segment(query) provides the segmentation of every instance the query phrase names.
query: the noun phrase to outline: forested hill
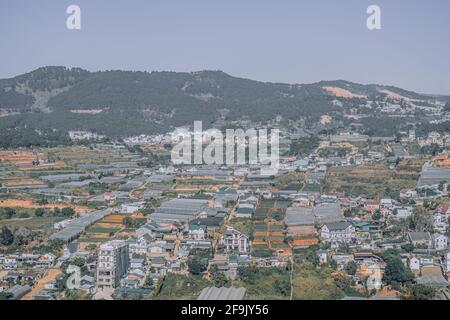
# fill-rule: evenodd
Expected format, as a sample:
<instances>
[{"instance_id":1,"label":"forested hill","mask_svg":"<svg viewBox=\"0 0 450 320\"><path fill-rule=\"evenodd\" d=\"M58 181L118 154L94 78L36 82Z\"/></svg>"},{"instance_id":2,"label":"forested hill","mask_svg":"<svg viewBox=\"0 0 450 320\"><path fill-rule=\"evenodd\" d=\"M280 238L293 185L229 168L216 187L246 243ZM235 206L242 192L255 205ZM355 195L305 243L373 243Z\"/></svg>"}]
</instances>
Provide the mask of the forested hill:
<instances>
[{"instance_id":1,"label":"forested hill","mask_svg":"<svg viewBox=\"0 0 450 320\"><path fill-rule=\"evenodd\" d=\"M0 130L51 130L64 133L70 130L88 130L114 137L166 131L178 126L190 124L195 120L203 120L205 127L220 119L224 122L239 120L249 120L253 122L263 122L272 120L278 116L284 121L302 119L309 123L317 122L322 115L333 115L335 119L340 119L348 110L365 104L369 101L384 103L410 103L419 101L423 105L428 106L433 98L394 87L379 85L364 85L343 81L327 81L310 84L298 84L268 83L233 77L221 71L205 71L189 73L169 72L150 72L113 71L91 72L79 68L51 67L43 67L29 73L9 79L0 80Z\"/></svg>"}]
</instances>

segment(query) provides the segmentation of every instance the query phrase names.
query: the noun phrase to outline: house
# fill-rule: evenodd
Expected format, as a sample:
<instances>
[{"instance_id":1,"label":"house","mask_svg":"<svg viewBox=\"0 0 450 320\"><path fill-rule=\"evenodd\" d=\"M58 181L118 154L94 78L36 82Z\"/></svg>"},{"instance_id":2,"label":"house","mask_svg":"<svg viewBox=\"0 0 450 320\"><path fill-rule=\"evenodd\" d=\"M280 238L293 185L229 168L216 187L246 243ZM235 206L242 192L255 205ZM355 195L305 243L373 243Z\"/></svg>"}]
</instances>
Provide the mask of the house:
<instances>
[{"instance_id":1,"label":"house","mask_svg":"<svg viewBox=\"0 0 450 320\"><path fill-rule=\"evenodd\" d=\"M417 191L412 189L401 189L400 192L400 198L403 199L409 199L417 197Z\"/></svg>"},{"instance_id":2,"label":"house","mask_svg":"<svg viewBox=\"0 0 450 320\"><path fill-rule=\"evenodd\" d=\"M12 256L6 256L3 260L3 267L6 269L15 269L17 266L17 261L16 257Z\"/></svg>"},{"instance_id":3,"label":"house","mask_svg":"<svg viewBox=\"0 0 450 320\"><path fill-rule=\"evenodd\" d=\"M412 215L413 209L411 206L397 206L393 208L393 213L395 218L398 219L404 219Z\"/></svg>"},{"instance_id":4,"label":"house","mask_svg":"<svg viewBox=\"0 0 450 320\"><path fill-rule=\"evenodd\" d=\"M129 251L130 257L132 257L136 255L143 256L147 254L149 247L149 242L146 241L144 237L140 237L137 241L129 243ZM147 236L149 235L144 235Z\"/></svg>"},{"instance_id":5,"label":"house","mask_svg":"<svg viewBox=\"0 0 450 320\"><path fill-rule=\"evenodd\" d=\"M122 204L119 210L125 213L133 213L137 212L143 208L144 208L144 203L142 202L135 202L137 203L134 203Z\"/></svg>"},{"instance_id":6,"label":"house","mask_svg":"<svg viewBox=\"0 0 450 320\"><path fill-rule=\"evenodd\" d=\"M217 216L204 218L199 218L195 219L190 222L190 225L201 225L206 227L206 232L208 236L213 237L214 237L215 233L220 229L224 222L224 216L220 215Z\"/></svg>"},{"instance_id":7,"label":"house","mask_svg":"<svg viewBox=\"0 0 450 320\"><path fill-rule=\"evenodd\" d=\"M221 239L221 243L225 248L227 252L236 250L241 253L245 253L248 252L249 241L249 237L243 233L232 227L228 226L224 232Z\"/></svg>"},{"instance_id":8,"label":"house","mask_svg":"<svg viewBox=\"0 0 450 320\"><path fill-rule=\"evenodd\" d=\"M366 210L373 213L374 212L380 210L380 207L381 203L379 199L374 199L366 202L365 207Z\"/></svg>"},{"instance_id":9,"label":"house","mask_svg":"<svg viewBox=\"0 0 450 320\"><path fill-rule=\"evenodd\" d=\"M380 208L382 209L389 210L393 210L394 206L394 201L392 199L388 198L382 198L380 201Z\"/></svg>"},{"instance_id":10,"label":"house","mask_svg":"<svg viewBox=\"0 0 450 320\"><path fill-rule=\"evenodd\" d=\"M309 198L306 196L296 196L292 201L292 206L295 207L309 207L311 206L311 202Z\"/></svg>"},{"instance_id":11,"label":"house","mask_svg":"<svg viewBox=\"0 0 450 320\"><path fill-rule=\"evenodd\" d=\"M151 260L151 264L150 265L156 269L161 269L165 267L166 265L166 259L162 256L156 256L149 259Z\"/></svg>"},{"instance_id":12,"label":"house","mask_svg":"<svg viewBox=\"0 0 450 320\"><path fill-rule=\"evenodd\" d=\"M323 241L328 242L345 242L343 243L351 242L355 238L356 234L356 229L352 223L345 221L340 222L329 223L322 226L320 230L320 236Z\"/></svg>"},{"instance_id":13,"label":"house","mask_svg":"<svg viewBox=\"0 0 450 320\"><path fill-rule=\"evenodd\" d=\"M157 240L159 241L155 241L149 245L149 252L153 254L157 253L158 254L164 253L168 251L168 242L164 240Z\"/></svg>"},{"instance_id":14,"label":"house","mask_svg":"<svg viewBox=\"0 0 450 320\"><path fill-rule=\"evenodd\" d=\"M420 271L421 266L420 261L417 257L413 257L409 259L409 266L412 272L419 273Z\"/></svg>"},{"instance_id":15,"label":"house","mask_svg":"<svg viewBox=\"0 0 450 320\"><path fill-rule=\"evenodd\" d=\"M133 269L143 269L144 267L144 259L140 258L134 258L130 260L130 268Z\"/></svg>"},{"instance_id":16,"label":"house","mask_svg":"<svg viewBox=\"0 0 450 320\"><path fill-rule=\"evenodd\" d=\"M440 204L435 210L435 214L439 214L445 216L446 218L450 217L450 205L446 204Z\"/></svg>"},{"instance_id":17,"label":"house","mask_svg":"<svg viewBox=\"0 0 450 320\"><path fill-rule=\"evenodd\" d=\"M254 210L253 209L252 207L244 206L240 205L236 210L236 217L239 218L251 218Z\"/></svg>"},{"instance_id":18,"label":"house","mask_svg":"<svg viewBox=\"0 0 450 320\"><path fill-rule=\"evenodd\" d=\"M56 290L57 288L57 283L56 279L53 279L53 280L44 284L44 289L50 291L52 290Z\"/></svg>"},{"instance_id":19,"label":"house","mask_svg":"<svg viewBox=\"0 0 450 320\"><path fill-rule=\"evenodd\" d=\"M136 278L126 278L121 280L121 287L126 288L133 288L135 289L139 287L140 285L140 279Z\"/></svg>"},{"instance_id":20,"label":"house","mask_svg":"<svg viewBox=\"0 0 450 320\"><path fill-rule=\"evenodd\" d=\"M368 266L367 271L369 275L369 276L366 281L366 285L368 290L380 290L382 286L382 281L384 272L380 265L376 264L372 264Z\"/></svg>"},{"instance_id":21,"label":"house","mask_svg":"<svg viewBox=\"0 0 450 320\"><path fill-rule=\"evenodd\" d=\"M207 227L206 225L198 224L199 223L194 224L190 223L192 224L189 224L189 234L193 239L198 240L204 240L207 233Z\"/></svg>"},{"instance_id":22,"label":"house","mask_svg":"<svg viewBox=\"0 0 450 320\"><path fill-rule=\"evenodd\" d=\"M433 240L433 244L435 249L439 251L444 250L446 250L448 247L448 240L447 236L440 234L436 233L432 235Z\"/></svg>"},{"instance_id":23,"label":"house","mask_svg":"<svg viewBox=\"0 0 450 320\"><path fill-rule=\"evenodd\" d=\"M85 275L80 278L80 289L82 289L92 294L95 288L95 278L87 275Z\"/></svg>"},{"instance_id":24,"label":"house","mask_svg":"<svg viewBox=\"0 0 450 320\"><path fill-rule=\"evenodd\" d=\"M448 277L450 274L450 250L447 250L447 251L444 255L443 263L444 267L444 271L447 275Z\"/></svg>"},{"instance_id":25,"label":"house","mask_svg":"<svg viewBox=\"0 0 450 320\"><path fill-rule=\"evenodd\" d=\"M438 232L443 233L445 233L448 227L449 227L448 220L444 215L436 214L436 212L433 216L433 229Z\"/></svg>"},{"instance_id":26,"label":"house","mask_svg":"<svg viewBox=\"0 0 450 320\"><path fill-rule=\"evenodd\" d=\"M46 290L45 289L38 292L33 295L33 300L55 300L54 294L52 291Z\"/></svg>"},{"instance_id":27,"label":"house","mask_svg":"<svg viewBox=\"0 0 450 320\"><path fill-rule=\"evenodd\" d=\"M239 202L240 200L240 204L252 204L253 206L257 206L256 205L259 201L258 197L254 196L256 195L249 194L247 195L241 196Z\"/></svg>"},{"instance_id":28,"label":"house","mask_svg":"<svg viewBox=\"0 0 450 320\"><path fill-rule=\"evenodd\" d=\"M421 255L420 254L419 259L421 266L428 265L432 265L434 264L434 260L432 256L428 255Z\"/></svg>"},{"instance_id":29,"label":"house","mask_svg":"<svg viewBox=\"0 0 450 320\"><path fill-rule=\"evenodd\" d=\"M353 255L349 254L333 254L331 258L334 262L335 261L338 267L338 270L342 270L350 261L354 261L354 259Z\"/></svg>"},{"instance_id":30,"label":"house","mask_svg":"<svg viewBox=\"0 0 450 320\"><path fill-rule=\"evenodd\" d=\"M409 232L408 235L408 237L411 243L416 246L425 246L429 248L431 248L432 244L432 241L431 236L429 232Z\"/></svg>"},{"instance_id":31,"label":"house","mask_svg":"<svg viewBox=\"0 0 450 320\"><path fill-rule=\"evenodd\" d=\"M77 253L79 249L79 243L77 242L73 242L66 245L63 250L63 256L61 256L65 259L67 259L71 257Z\"/></svg>"},{"instance_id":32,"label":"house","mask_svg":"<svg viewBox=\"0 0 450 320\"><path fill-rule=\"evenodd\" d=\"M319 250L317 253L318 259L319 257L319 262L320 264L324 264L327 263L328 254L327 251L323 250Z\"/></svg>"},{"instance_id":33,"label":"house","mask_svg":"<svg viewBox=\"0 0 450 320\"><path fill-rule=\"evenodd\" d=\"M40 256L36 265L40 267L44 267L48 268L50 267L54 264L56 257L56 256L51 253L48 253Z\"/></svg>"}]
</instances>

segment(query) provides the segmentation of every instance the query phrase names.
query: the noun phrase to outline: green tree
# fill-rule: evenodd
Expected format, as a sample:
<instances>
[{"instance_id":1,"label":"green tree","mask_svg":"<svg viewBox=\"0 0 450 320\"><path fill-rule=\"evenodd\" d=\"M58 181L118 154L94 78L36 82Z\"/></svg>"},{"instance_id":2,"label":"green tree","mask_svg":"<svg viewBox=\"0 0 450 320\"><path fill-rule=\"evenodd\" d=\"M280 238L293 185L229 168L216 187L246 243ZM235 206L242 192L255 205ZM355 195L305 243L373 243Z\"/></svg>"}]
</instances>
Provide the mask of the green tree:
<instances>
[{"instance_id":1,"label":"green tree","mask_svg":"<svg viewBox=\"0 0 450 320\"><path fill-rule=\"evenodd\" d=\"M315 245L307 248L305 257L306 261L310 262L311 263L315 266L319 266L320 262L320 260L317 253L318 249L318 247L319 246Z\"/></svg>"},{"instance_id":2,"label":"green tree","mask_svg":"<svg viewBox=\"0 0 450 320\"><path fill-rule=\"evenodd\" d=\"M386 261L385 274L384 272L383 280L388 284L395 286L398 284L404 284L412 282L414 276L410 269L406 267L401 260L400 255L392 255L387 256L389 257L384 261Z\"/></svg>"},{"instance_id":3,"label":"green tree","mask_svg":"<svg viewBox=\"0 0 450 320\"><path fill-rule=\"evenodd\" d=\"M227 278L224 273L219 271L216 265L212 265L210 269L209 272L210 270L211 277L216 287L221 287L226 286L230 283L229 282Z\"/></svg>"},{"instance_id":4,"label":"green tree","mask_svg":"<svg viewBox=\"0 0 450 320\"><path fill-rule=\"evenodd\" d=\"M45 214L45 210L42 208L37 208L35 211L35 216L37 217L41 217Z\"/></svg>"},{"instance_id":5,"label":"green tree","mask_svg":"<svg viewBox=\"0 0 450 320\"><path fill-rule=\"evenodd\" d=\"M11 245L14 241L14 236L13 232L7 227L5 225L2 229L2 230L0 233L0 244L7 246Z\"/></svg>"},{"instance_id":6,"label":"green tree","mask_svg":"<svg viewBox=\"0 0 450 320\"><path fill-rule=\"evenodd\" d=\"M11 300L9 299L13 298L13 294L9 292L0 292L0 300Z\"/></svg>"},{"instance_id":7,"label":"green tree","mask_svg":"<svg viewBox=\"0 0 450 320\"><path fill-rule=\"evenodd\" d=\"M62 216L66 217L70 217L74 215L75 213L74 209L70 207L66 207L61 210L61 212Z\"/></svg>"},{"instance_id":8,"label":"green tree","mask_svg":"<svg viewBox=\"0 0 450 320\"><path fill-rule=\"evenodd\" d=\"M349 261L351 262L348 262L345 268L346 272L350 275L355 275L357 270L357 264L353 261Z\"/></svg>"},{"instance_id":9,"label":"green tree","mask_svg":"<svg viewBox=\"0 0 450 320\"><path fill-rule=\"evenodd\" d=\"M199 258L194 256L189 258L187 263L189 272L190 272L195 275L201 274L202 272L206 270L206 266L201 262Z\"/></svg>"},{"instance_id":10,"label":"green tree","mask_svg":"<svg viewBox=\"0 0 450 320\"><path fill-rule=\"evenodd\" d=\"M145 285L147 287L152 287L154 284L153 278L151 276L147 276L145 280L144 286Z\"/></svg>"},{"instance_id":11,"label":"green tree","mask_svg":"<svg viewBox=\"0 0 450 320\"><path fill-rule=\"evenodd\" d=\"M431 213L427 211L424 207L418 206L414 208L413 213L410 218L410 227L416 231L431 232L433 231L433 218Z\"/></svg>"},{"instance_id":12,"label":"green tree","mask_svg":"<svg viewBox=\"0 0 450 320\"><path fill-rule=\"evenodd\" d=\"M404 300L430 300L434 298L436 292L433 288L423 285L415 284L413 285L408 285L404 290L401 295L401 299Z\"/></svg>"},{"instance_id":13,"label":"green tree","mask_svg":"<svg viewBox=\"0 0 450 320\"><path fill-rule=\"evenodd\" d=\"M7 207L9 208L4 208L3 211L3 215L4 219L11 219L15 214L16 216L16 210L13 208L11 208Z\"/></svg>"}]
</instances>

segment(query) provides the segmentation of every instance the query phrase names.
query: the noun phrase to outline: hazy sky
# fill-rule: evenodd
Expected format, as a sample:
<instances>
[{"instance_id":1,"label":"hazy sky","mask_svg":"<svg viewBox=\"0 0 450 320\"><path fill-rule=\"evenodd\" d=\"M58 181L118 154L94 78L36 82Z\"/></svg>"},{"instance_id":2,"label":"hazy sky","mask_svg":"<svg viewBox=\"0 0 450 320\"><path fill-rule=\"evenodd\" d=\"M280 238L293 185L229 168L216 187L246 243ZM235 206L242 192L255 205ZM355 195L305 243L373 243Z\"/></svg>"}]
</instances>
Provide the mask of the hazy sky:
<instances>
[{"instance_id":1,"label":"hazy sky","mask_svg":"<svg viewBox=\"0 0 450 320\"><path fill-rule=\"evenodd\" d=\"M292 0L221 0L140 1L72 0L0 0L0 78L11 77L47 65L78 66L92 71L108 69L194 71L207 69L222 70L232 75L264 81L299 83L307 83L323 80L343 79L363 83L389 84L420 92L450 94L450 0L316 0L312 1ZM369 31L366 26L366 8L374 3L381 7L382 30ZM67 8L71 3L81 6L81 30L66 29Z\"/></svg>"}]
</instances>

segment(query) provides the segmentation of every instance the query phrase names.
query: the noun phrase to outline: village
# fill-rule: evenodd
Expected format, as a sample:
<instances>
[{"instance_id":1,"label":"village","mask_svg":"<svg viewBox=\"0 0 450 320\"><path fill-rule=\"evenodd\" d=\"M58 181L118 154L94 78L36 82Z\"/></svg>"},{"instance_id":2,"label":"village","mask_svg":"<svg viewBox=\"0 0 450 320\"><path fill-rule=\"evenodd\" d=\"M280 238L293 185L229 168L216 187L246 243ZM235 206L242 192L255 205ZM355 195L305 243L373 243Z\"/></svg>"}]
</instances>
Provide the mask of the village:
<instances>
[{"instance_id":1,"label":"village","mask_svg":"<svg viewBox=\"0 0 450 320\"><path fill-rule=\"evenodd\" d=\"M450 207L448 187L450 180L450 137L433 132L419 138L412 129L392 138L377 139L348 131L324 137L305 151L292 133L283 132L280 141L280 168L275 175L262 175L258 165L176 165L170 162L170 135L136 137L114 142L91 142L89 146L77 145L68 147L4 150L0 152L0 296L5 299L43 300L64 299L234 299L399 299L425 296L430 299L449 300L450 253L448 246ZM84 134L78 132L72 136L80 139Z\"/></svg>"}]
</instances>

